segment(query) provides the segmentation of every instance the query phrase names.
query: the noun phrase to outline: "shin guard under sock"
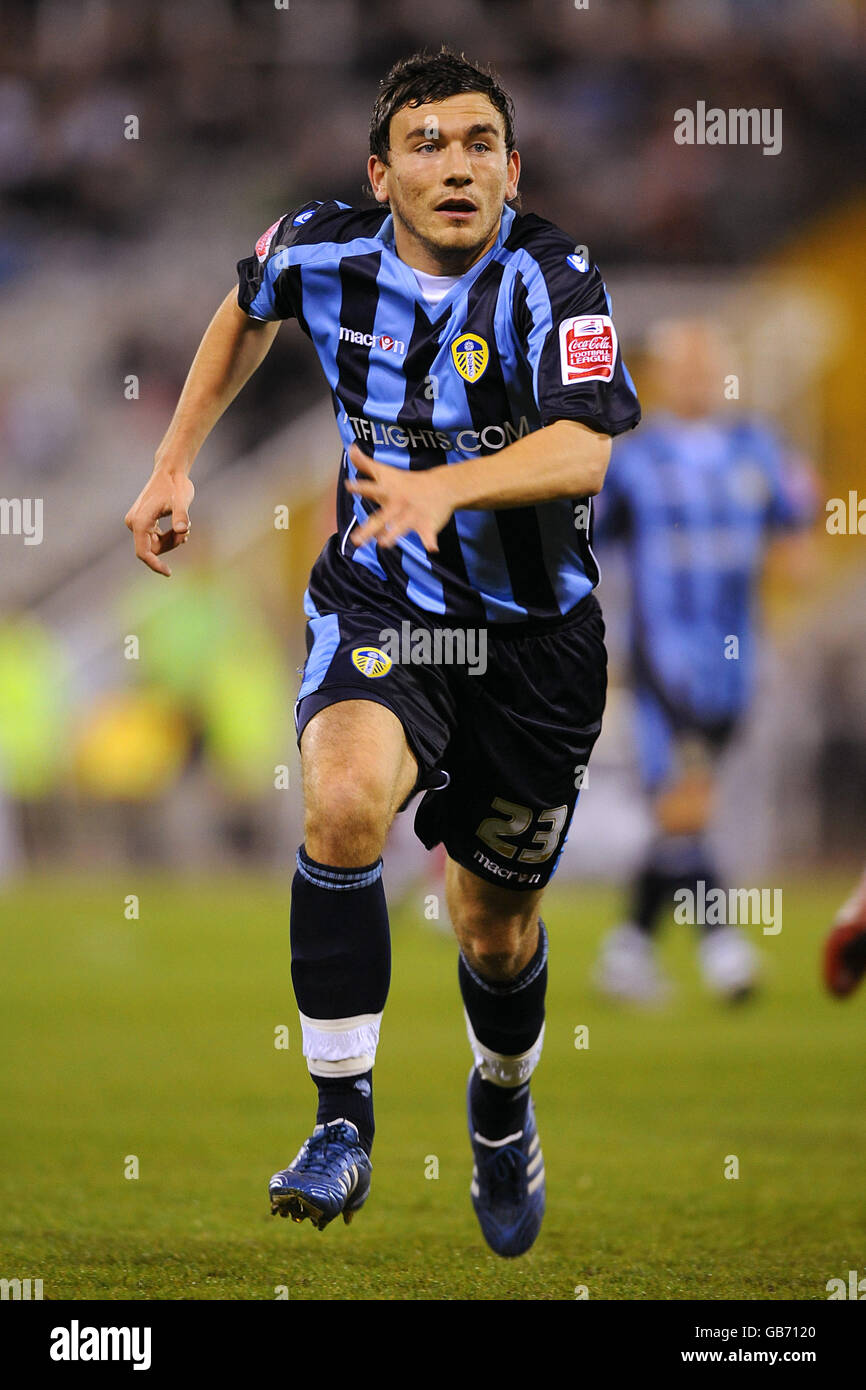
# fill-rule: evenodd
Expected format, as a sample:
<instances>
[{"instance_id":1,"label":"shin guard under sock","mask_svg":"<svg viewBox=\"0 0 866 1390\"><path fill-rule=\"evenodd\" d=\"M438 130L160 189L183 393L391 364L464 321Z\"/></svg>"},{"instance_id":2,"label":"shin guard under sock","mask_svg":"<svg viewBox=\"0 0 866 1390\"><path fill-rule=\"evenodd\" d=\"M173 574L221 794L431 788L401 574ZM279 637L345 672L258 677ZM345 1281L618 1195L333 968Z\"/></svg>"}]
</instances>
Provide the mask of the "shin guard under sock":
<instances>
[{"instance_id":1,"label":"shin guard under sock","mask_svg":"<svg viewBox=\"0 0 866 1390\"><path fill-rule=\"evenodd\" d=\"M540 1057L544 1030L544 1006L547 978L547 938L544 923L540 921L538 946L531 960L514 980L495 982L484 979L459 955L458 970L469 1038L476 1064L470 1083L470 1104L478 1132L489 1140L499 1140L522 1129L525 1118L529 1079Z\"/></svg>"},{"instance_id":2,"label":"shin guard under sock","mask_svg":"<svg viewBox=\"0 0 866 1390\"><path fill-rule=\"evenodd\" d=\"M374 1136L372 1077L381 1020L390 982L390 934L381 870L381 859L368 866L347 868L322 865L311 859L301 846L292 888L291 921L292 978L301 1020L304 1056L319 1093L318 1124L342 1117L356 1124L363 1147L369 1154Z\"/></svg>"}]
</instances>

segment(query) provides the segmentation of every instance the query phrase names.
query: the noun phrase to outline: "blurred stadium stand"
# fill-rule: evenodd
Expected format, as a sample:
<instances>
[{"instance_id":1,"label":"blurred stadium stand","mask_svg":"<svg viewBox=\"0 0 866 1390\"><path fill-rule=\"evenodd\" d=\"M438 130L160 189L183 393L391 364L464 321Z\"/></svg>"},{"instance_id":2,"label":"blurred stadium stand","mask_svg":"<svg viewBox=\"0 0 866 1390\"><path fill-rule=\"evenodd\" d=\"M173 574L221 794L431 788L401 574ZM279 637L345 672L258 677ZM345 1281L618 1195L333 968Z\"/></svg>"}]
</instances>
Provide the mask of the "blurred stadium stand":
<instances>
[{"instance_id":1,"label":"blurred stadium stand","mask_svg":"<svg viewBox=\"0 0 866 1390\"><path fill-rule=\"evenodd\" d=\"M368 116L378 80L394 57L444 40L497 67L516 104L524 205L571 230L605 269L626 354L642 395L641 346L654 321L678 314L707 313L726 326L744 408L767 414L819 469L824 497L847 494L861 476L866 404L859 373L865 352L866 261L864 19L854 0L624 0L577 11L569 0L293 0L285 12L259 0L6 0L0 8L0 441L4 496L44 498L44 543L0 536L0 867L55 858L87 863L136 856L182 865L251 858L287 865L300 821L291 708L303 646L300 597L310 564L331 527L338 441L312 348L292 325L281 331L266 362L209 440L195 471L194 536L168 587L136 564L121 518L143 484L202 331L259 233L287 208L313 197L363 198ZM775 638L767 647L762 693L742 756L747 785L733 768L719 833L728 857L739 862L861 854L866 794L866 664L863 538L823 536L821 571L803 598L772 577L767 593ZM644 825L631 780L626 691L621 688L621 596L614 571L603 583L615 674L607 725L562 870L619 875L638 851ZM709 105L782 108L783 154L766 158L758 148L676 146L672 113L701 99ZM163 661L124 657L129 633L162 649ZM186 652L185 686L172 682L170 652ZM275 767L290 767L290 792L274 789ZM290 507L289 531L274 528L274 507ZM249 684L232 683L232 670L247 667ZM255 661L243 642L261 634Z\"/></svg>"}]
</instances>

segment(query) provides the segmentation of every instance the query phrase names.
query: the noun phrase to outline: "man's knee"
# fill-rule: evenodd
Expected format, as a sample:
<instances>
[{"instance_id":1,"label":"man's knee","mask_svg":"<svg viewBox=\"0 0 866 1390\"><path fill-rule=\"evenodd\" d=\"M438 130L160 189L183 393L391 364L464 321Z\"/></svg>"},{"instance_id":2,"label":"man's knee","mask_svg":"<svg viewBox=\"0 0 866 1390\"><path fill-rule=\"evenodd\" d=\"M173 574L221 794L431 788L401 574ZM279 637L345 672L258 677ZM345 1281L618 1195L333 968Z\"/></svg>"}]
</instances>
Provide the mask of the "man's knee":
<instances>
[{"instance_id":1,"label":"man's knee","mask_svg":"<svg viewBox=\"0 0 866 1390\"><path fill-rule=\"evenodd\" d=\"M310 857L321 863L345 867L373 863L381 854L392 818L389 789L379 781L363 778L360 772L349 767L339 776L331 776L322 794L308 799L305 809L305 846Z\"/></svg>"},{"instance_id":2,"label":"man's knee","mask_svg":"<svg viewBox=\"0 0 866 1390\"><path fill-rule=\"evenodd\" d=\"M449 911L462 952L471 968L485 979L500 982L514 978L528 963L537 948L540 893L515 892L485 883L458 866L449 863L448 885Z\"/></svg>"},{"instance_id":3,"label":"man's knee","mask_svg":"<svg viewBox=\"0 0 866 1390\"><path fill-rule=\"evenodd\" d=\"M494 982L504 982L517 976L534 954L538 940L538 914L536 910L531 921L521 920L504 924L500 921L493 923L478 922L474 928L458 935L463 953L469 965L484 979Z\"/></svg>"},{"instance_id":4,"label":"man's knee","mask_svg":"<svg viewBox=\"0 0 866 1390\"><path fill-rule=\"evenodd\" d=\"M699 769L679 776L657 792L654 803L655 816L660 828L668 835L697 834L705 829L713 811L714 780L709 770Z\"/></svg>"},{"instance_id":5,"label":"man's knee","mask_svg":"<svg viewBox=\"0 0 866 1390\"><path fill-rule=\"evenodd\" d=\"M305 843L308 855L320 863L350 868L374 862L380 855L396 810L411 789L417 770L398 719L389 709L368 701L344 701L321 710L308 724L300 741L304 781Z\"/></svg>"}]
</instances>

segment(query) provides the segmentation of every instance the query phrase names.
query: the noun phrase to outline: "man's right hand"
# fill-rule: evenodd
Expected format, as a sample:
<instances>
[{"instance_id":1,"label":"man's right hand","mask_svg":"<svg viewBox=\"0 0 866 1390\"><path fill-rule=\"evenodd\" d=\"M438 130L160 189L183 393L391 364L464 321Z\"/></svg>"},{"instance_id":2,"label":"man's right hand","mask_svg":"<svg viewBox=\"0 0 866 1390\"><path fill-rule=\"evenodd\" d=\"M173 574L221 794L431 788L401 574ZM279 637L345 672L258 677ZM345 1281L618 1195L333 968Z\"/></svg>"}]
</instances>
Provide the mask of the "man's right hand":
<instances>
[{"instance_id":1,"label":"man's right hand","mask_svg":"<svg viewBox=\"0 0 866 1390\"><path fill-rule=\"evenodd\" d=\"M170 577L171 570L159 557L186 541L190 531L188 509L195 492L187 472L217 421L265 357L280 326L280 320L259 321L248 316L237 304L237 288L230 290L213 317L198 348L166 435L155 453L156 465L152 476L124 519L135 538L135 553L152 571ZM171 517L171 527L161 531L159 523L162 517Z\"/></svg>"},{"instance_id":2,"label":"man's right hand","mask_svg":"<svg viewBox=\"0 0 866 1390\"><path fill-rule=\"evenodd\" d=\"M194 486L185 472L157 468L124 519L127 527L133 533L136 554L151 570L170 578L171 571L160 556L186 541L191 531L188 510L194 495ZM159 522L164 517L171 517L171 527L160 531Z\"/></svg>"}]
</instances>

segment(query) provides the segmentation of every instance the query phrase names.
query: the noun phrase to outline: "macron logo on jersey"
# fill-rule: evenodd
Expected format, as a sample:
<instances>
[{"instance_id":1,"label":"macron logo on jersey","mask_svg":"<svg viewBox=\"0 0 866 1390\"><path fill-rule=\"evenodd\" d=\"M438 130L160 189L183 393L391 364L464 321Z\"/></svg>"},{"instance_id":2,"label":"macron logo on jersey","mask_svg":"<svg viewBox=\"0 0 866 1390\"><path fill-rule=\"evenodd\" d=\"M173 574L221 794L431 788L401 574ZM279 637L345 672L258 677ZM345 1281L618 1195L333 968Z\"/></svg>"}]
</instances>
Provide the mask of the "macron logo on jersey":
<instances>
[{"instance_id":1,"label":"macron logo on jersey","mask_svg":"<svg viewBox=\"0 0 866 1390\"><path fill-rule=\"evenodd\" d=\"M607 316L583 316L564 320L559 327L559 334L562 384L567 385L594 380L610 383L613 377L617 351L617 335L611 318Z\"/></svg>"},{"instance_id":2,"label":"macron logo on jersey","mask_svg":"<svg viewBox=\"0 0 866 1390\"><path fill-rule=\"evenodd\" d=\"M350 342L354 344L369 347L378 347L385 351L393 352L401 356L405 355L406 349L405 342L386 334L378 335L363 333L341 326L339 334L340 341Z\"/></svg>"}]
</instances>

